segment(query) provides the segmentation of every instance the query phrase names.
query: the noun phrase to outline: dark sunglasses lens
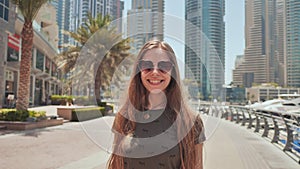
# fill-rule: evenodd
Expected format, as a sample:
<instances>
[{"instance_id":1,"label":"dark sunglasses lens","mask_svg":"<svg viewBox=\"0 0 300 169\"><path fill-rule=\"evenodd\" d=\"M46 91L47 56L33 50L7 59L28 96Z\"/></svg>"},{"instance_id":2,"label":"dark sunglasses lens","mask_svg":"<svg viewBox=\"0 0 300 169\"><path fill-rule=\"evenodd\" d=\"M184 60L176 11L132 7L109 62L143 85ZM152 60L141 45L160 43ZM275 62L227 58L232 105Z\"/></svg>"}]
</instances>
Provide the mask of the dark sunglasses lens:
<instances>
[{"instance_id":1,"label":"dark sunglasses lens","mask_svg":"<svg viewBox=\"0 0 300 169\"><path fill-rule=\"evenodd\" d=\"M164 72L168 72L173 68L173 64L171 62L167 61L160 61L158 64L158 68Z\"/></svg>"},{"instance_id":2,"label":"dark sunglasses lens","mask_svg":"<svg viewBox=\"0 0 300 169\"><path fill-rule=\"evenodd\" d=\"M141 71L145 71L145 70L149 71L153 69L153 63L150 61L140 61L138 65L138 66Z\"/></svg>"}]
</instances>

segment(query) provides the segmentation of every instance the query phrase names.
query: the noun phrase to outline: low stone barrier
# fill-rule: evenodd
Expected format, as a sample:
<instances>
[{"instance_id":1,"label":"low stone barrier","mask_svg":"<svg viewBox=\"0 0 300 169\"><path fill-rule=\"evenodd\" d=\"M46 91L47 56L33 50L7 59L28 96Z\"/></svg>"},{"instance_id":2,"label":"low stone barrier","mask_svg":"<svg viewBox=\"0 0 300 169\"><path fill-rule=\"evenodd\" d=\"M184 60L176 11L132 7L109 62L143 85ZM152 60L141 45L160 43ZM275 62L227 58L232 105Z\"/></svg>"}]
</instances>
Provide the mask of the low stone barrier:
<instances>
[{"instance_id":1,"label":"low stone barrier","mask_svg":"<svg viewBox=\"0 0 300 169\"><path fill-rule=\"evenodd\" d=\"M48 127L52 126L61 125L63 124L63 119L45 119L47 120L43 120L35 122L20 122L4 121L0 121L0 126L4 126L9 130L28 130L32 129Z\"/></svg>"},{"instance_id":2,"label":"low stone barrier","mask_svg":"<svg viewBox=\"0 0 300 169\"><path fill-rule=\"evenodd\" d=\"M76 109L72 107L63 107L61 108L57 108L57 115L60 117L65 118L63 119L71 121L72 119L72 110Z\"/></svg>"},{"instance_id":3,"label":"low stone barrier","mask_svg":"<svg viewBox=\"0 0 300 169\"><path fill-rule=\"evenodd\" d=\"M70 121L82 121L89 120L101 117L104 115L105 109L103 106L102 108L96 107L80 107L72 106L70 107L61 107L57 108L57 114L58 116Z\"/></svg>"}]
</instances>

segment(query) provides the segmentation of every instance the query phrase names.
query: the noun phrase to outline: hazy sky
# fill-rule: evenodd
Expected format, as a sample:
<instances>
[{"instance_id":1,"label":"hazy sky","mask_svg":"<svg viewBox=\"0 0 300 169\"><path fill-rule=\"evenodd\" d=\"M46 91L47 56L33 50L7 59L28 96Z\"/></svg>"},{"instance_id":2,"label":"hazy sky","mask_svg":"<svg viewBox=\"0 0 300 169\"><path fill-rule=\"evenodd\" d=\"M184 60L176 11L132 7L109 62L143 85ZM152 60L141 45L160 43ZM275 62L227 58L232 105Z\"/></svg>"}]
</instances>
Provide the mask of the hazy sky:
<instances>
[{"instance_id":1,"label":"hazy sky","mask_svg":"<svg viewBox=\"0 0 300 169\"><path fill-rule=\"evenodd\" d=\"M234 63L236 55L240 55L243 54L245 41L244 43L244 0L225 0L225 33L226 31L225 40L225 83L228 84L232 81L232 71L234 67ZM179 34L184 36L184 24L180 24L184 22L185 11L184 6L184 0L165 0L165 15L170 18L177 20L179 24L174 25L174 21L169 24L165 24L165 41L169 43L173 47L178 58L179 64L183 72L183 64L180 63L184 61L184 50L183 41L180 39L172 38L173 33L169 33L176 29ZM131 0L125 0L125 11L131 8Z\"/></svg>"}]
</instances>

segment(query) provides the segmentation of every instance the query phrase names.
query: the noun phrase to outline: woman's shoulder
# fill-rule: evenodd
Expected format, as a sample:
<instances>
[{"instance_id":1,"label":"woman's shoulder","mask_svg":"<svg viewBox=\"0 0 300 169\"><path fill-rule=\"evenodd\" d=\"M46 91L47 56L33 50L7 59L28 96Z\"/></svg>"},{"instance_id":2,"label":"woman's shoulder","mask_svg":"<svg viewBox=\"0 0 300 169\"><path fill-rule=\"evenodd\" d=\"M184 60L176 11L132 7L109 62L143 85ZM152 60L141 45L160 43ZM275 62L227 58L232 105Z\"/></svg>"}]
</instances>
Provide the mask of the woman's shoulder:
<instances>
[{"instance_id":1,"label":"woman's shoulder","mask_svg":"<svg viewBox=\"0 0 300 169\"><path fill-rule=\"evenodd\" d=\"M189 112L190 116L190 117L193 123L195 129L199 132L201 132L204 126L203 123L201 116L201 113L199 112L191 111Z\"/></svg>"},{"instance_id":2,"label":"woman's shoulder","mask_svg":"<svg viewBox=\"0 0 300 169\"><path fill-rule=\"evenodd\" d=\"M204 133L204 126L203 121L201 117L201 113L194 113L194 125L193 129L194 127L195 137L195 142L196 144L203 143L206 139L206 137Z\"/></svg>"},{"instance_id":3,"label":"woman's shoulder","mask_svg":"<svg viewBox=\"0 0 300 169\"><path fill-rule=\"evenodd\" d=\"M196 112L193 113L193 118L196 129L197 127L201 127L202 129L203 125L203 122L201 116L201 114Z\"/></svg>"},{"instance_id":4,"label":"woman's shoulder","mask_svg":"<svg viewBox=\"0 0 300 169\"><path fill-rule=\"evenodd\" d=\"M189 113L192 120L194 121L201 120L201 113L199 112L194 111L190 110L188 110L188 114Z\"/></svg>"}]
</instances>

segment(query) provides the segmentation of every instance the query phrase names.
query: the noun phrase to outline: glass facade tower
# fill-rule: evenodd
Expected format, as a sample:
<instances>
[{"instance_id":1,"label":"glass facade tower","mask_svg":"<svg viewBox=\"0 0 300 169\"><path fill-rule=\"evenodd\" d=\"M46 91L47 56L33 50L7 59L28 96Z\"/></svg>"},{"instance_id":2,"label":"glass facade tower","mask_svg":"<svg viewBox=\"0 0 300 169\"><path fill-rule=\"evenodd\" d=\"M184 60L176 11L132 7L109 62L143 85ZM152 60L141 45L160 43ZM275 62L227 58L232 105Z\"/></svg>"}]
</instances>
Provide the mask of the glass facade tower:
<instances>
[{"instance_id":1,"label":"glass facade tower","mask_svg":"<svg viewBox=\"0 0 300 169\"><path fill-rule=\"evenodd\" d=\"M300 87L300 2L297 0L286 0L285 2L286 16L286 24L285 22L286 28L286 59L286 82L288 87Z\"/></svg>"},{"instance_id":2,"label":"glass facade tower","mask_svg":"<svg viewBox=\"0 0 300 169\"><path fill-rule=\"evenodd\" d=\"M199 85L199 90L205 99L211 98L218 98L221 93L222 87L224 83L225 49L225 25L224 21L225 9L225 0L187 0L185 7L186 8L185 13L186 24L185 29L185 41L186 45L185 50L185 62L186 66L185 71L185 77L189 79L195 79Z\"/></svg>"},{"instance_id":3,"label":"glass facade tower","mask_svg":"<svg viewBox=\"0 0 300 169\"><path fill-rule=\"evenodd\" d=\"M146 42L153 38L160 39L158 40L163 40L164 38L163 34L164 28L164 0L132 0L132 9L127 12L128 17L127 18L127 36L132 38L134 39L134 43L132 44L133 48L139 50L143 45Z\"/></svg>"}]
</instances>

